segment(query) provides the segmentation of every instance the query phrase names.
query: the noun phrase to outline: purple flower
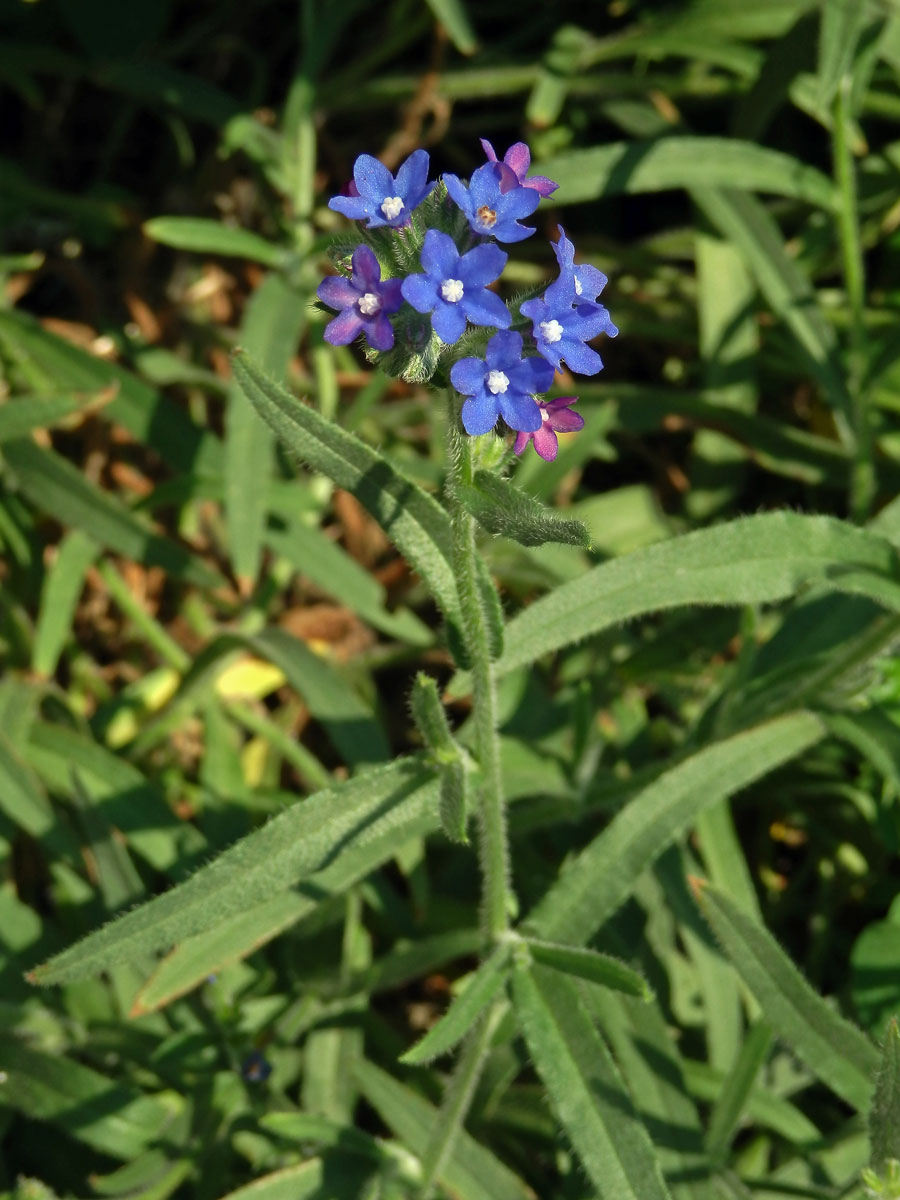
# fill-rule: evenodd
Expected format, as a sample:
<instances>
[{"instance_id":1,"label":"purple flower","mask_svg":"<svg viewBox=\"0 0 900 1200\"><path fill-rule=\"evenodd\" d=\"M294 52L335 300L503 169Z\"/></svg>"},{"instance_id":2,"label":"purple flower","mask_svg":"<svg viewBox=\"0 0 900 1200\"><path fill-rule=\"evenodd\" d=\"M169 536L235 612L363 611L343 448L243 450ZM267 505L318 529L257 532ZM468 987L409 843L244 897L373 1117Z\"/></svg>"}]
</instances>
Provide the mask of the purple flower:
<instances>
[{"instance_id":1,"label":"purple flower","mask_svg":"<svg viewBox=\"0 0 900 1200\"><path fill-rule=\"evenodd\" d=\"M510 331L499 331L488 341L484 359L469 357L458 361L451 370L451 381L457 391L469 397L462 407L462 422L467 433L474 436L490 432L500 415L510 428L528 433L539 431L542 423L541 412L533 394L546 392L553 381L553 368L542 359L533 357L521 359L523 340L520 334Z\"/></svg>"},{"instance_id":2,"label":"purple flower","mask_svg":"<svg viewBox=\"0 0 900 1200\"><path fill-rule=\"evenodd\" d=\"M517 177L510 167L503 163L488 162L476 170L471 177L468 188L454 175L444 175L444 182L451 197L467 216L471 229L481 236L492 236L499 241L515 243L535 233L535 229L518 224L518 218L527 217L536 210L541 198L535 188L519 186Z\"/></svg>"},{"instance_id":3,"label":"purple flower","mask_svg":"<svg viewBox=\"0 0 900 1200\"><path fill-rule=\"evenodd\" d=\"M505 266L507 255L494 244L477 246L462 256L450 235L429 228L425 236L421 257L425 273L410 275L402 281L402 296L420 313L432 312L432 327L444 343L452 344L459 340L465 330L467 319L476 325L506 328L511 324L511 316L506 306L498 296L487 289L486 285L497 279Z\"/></svg>"},{"instance_id":4,"label":"purple flower","mask_svg":"<svg viewBox=\"0 0 900 1200\"><path fill-rule=\"evenodd\" d=\"M547 197L558 188L558 184L548 178L537 175L526 178L531 160L529 147L524 142L517 142L508 149L502 161L514 174L515 180L512 186L517 185L534 189L543 197ZM485 139L479 139L489 162L495 163L499 160L491 143ZM510 190L501 183L502 191Z\"/></svg>"},{"instance_id":5,"label":"purple flower","mask_svg":"<svg viewBox=\"0 0 900 1200\"><path fill-rule=\"evenodd\" d=\"M514 442L514 450L517 455L521 455L529 443L533 442L536 453L546 461L551 462L556 458L558 450L558 433L579 431L584 425L584 420L581 415L570 410L570 406L577 402L578 397L558 397L548 401L538 401L542 422L540 428L535 431L519 432Z\"/></svg>"},{"instance_id":6,"label":"purple flower","mask_svg":"<svg viewBox=\"0 0 900 1200\"><path fill-rule=\"evenodd\" d=\"M395 178L378 159L366 154L360 155L354 165L354 180L356 195L338 195L329 200L330 208L356 220L368 218L367 229L380 226L401 227L408 223L412 212L436 186L436 182L427 183L429 156L425 150L420 149L413 152L399 168Z\"/></svg>"},{"instance_id":7,"label":"purple flower","mask_svg":"<svg viewBox=\"0 0 900 1200\"><path fill-rule=\"evenodd\" d=\"M520 312L533 322L533 332L539 352L558 370L563 359L573 371L586 375L594 375L602 369L602 359L586 343L601 333L616 337L618 331L605 307L595 302L607 280L601 271L586 264L574 264L574 248L559 225L560 238L553 250L561 267L559 277L546 289L543 299L534 299L521 304Z\"/></svg>"},{"instance_id":8,"label":"purple flower","mask_svg":"<svg viewBox=\"0 0 900 1200\"><path fill-rule=\"evenodd\" d=\"M326 327L323 338L332 345L344 345L352 342L359 333L364 331L369 347L381 351L390 350L394 343L394 334L388 315L396 312L402 305L401 281L396 279L381 280L381 268L373 251L367 245L360 245L354 250L351 261L353 274L349 279L343 276L331 276L324 279L317 289L317 297L330 307L342 310Z\"/></svg>"}]
</instances>

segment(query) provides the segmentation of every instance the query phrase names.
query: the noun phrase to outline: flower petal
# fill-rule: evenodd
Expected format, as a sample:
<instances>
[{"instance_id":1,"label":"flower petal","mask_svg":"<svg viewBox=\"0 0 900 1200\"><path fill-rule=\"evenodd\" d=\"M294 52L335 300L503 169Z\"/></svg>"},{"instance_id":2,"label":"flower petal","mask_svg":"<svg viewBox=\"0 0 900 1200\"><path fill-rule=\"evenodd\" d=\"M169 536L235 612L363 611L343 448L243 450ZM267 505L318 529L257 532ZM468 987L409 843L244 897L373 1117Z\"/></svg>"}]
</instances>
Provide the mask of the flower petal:
<instances>
[{"instance_id":1,"label":"flower petal","mask_svg":"<svg viewBox=\"0 0 900 1200\"><path fill-rule=\"evenodd\" d=\"M415 309L421 313L427 313L433 310L437 301L437 290L435 282L428 275L417 274L408 276L402 281L401 290L403 298Z\"/></svg>"},{"instance_id":2,"label":"flower petal","mask_svg":"<svg viewBox=\"0 0 900 1200\"><path fill-rule=\"evenodd\" d=\"M454 388L463 395L474 395L483 389L486 372L486 362L482 359L471 357L467 357L456 362L451 369L450 376Z\"/></svg>"},{"instance_id":3,"label":"flower petal","mask_svg":"<svg viewBox=\"0 0 900 1200\"><path fill-rule=\"evenodd\" d=\"M528 171L531 161L530 148L523 142L517 142L508 149L504 156L503 162L513 170L521 183Z\"/></svg>"},{"instance_id":4,"label":"flower petal","mask_svg":"<svg viewBox=\"0 0 900 1200\"><path fill-rule=\"evenodd\" d=\"M513 218L517 219L531 215L537 208L540 202L540 196L532 189L520 186L503 194L500 211L504 219Z\"/></svg>"},{"instance_id":5,"label":"flower petal","mask_svg":"<svg viewBox=\"0 0 900 1200\"><path fill-rule=\"evenodd\" d=\"M498 413L496 398L483 392L480 395L467 399L462 408L462 422L467 433L473 436L477 436L489 432L496 424Z\"/></svg>"},{"instance_id":6,"label":"flower petal","mask_svg":"<svg viewBox=\"0 0 900 1200\"><path fill-rule=\"evenodd\" d=\"M358 220L363 220L369 215L371 207L370 202L362 197L335 196L327 202L329 208L342 214L351 219Z\"/></svg>"},{"instance_id":7,"label":"flower petal","mask_svg":"<svg viewBox=\"0 0 900 1200\"><path fill-rule=\"evenodd\" d=\"M473 248L460 258L458 267L459 277L465 286L479 287L490 283L500 277L509 256L492 242Z\"/></svg>"},{"instance_id":8,"label":"flower petal","mask_svg":"<svg viewBox=\"0 0 900 1200\"><path fill-rule=\"evenodd\" d=\"M532 441L534 434L519 431L515 439L513 448L516 455L521 455L531 441Z\"/></svg>"},{"instance_id":9,"label":"flower petal","mask_svg":"<svg viewBox=\"0 0 900 1200\"><path fill-rule=\"evenodd\" d=\"M507 372L516 389L531 394L541 394L545 392L552 386L554 371L550 363L542 357L528 357L521 362L507 368Z\"/></svg>"},{"instance_id":10,"label":"flower petal","mask_svg":"<svg viewBox=\"0 0 900 1200\"><path fill-rule=\"evenodd\" d=\"M584 427L584 419L582 415L567 408L549 414L546 425L558 432L577 432Z\"/></svg>"},{"instance_id":11,"label":"flower petal","mask_svg":"<svg viewBox=\"0 0 900 1200\"><path fill-rule=\"evenodd\" d=\"M385 198L396 194L395 182L390 172L378 159L363 153L356 160L353 173L355 182L360 194L373 202L377 210Z\"/></svg>"},{"instance_id":12,"label":"flower petal","mask_svg":"<svg viewBox=\"0 0 900 1200\"><path fill-rule=\"evenodd\" d=\"M500 191L501 173L499 164L495 162L488 162L475 170L470 179L468 192L473 211L484 205L497 210L501 195Z\"/></svg>"},{"instance_id":13,"label":"flower petal","mask_svg":"<svg viewBox=\"0 0 900 1200\"><path fill-rule=\"evenodd\" d=\"M485 362L490 369L504 369L518 364L522 352L523 344L522 336L518 332L500 330L487 342Z\"/></svg>"},{"instance_id":14,"label":"flower petal","mask_svg":"<svg viewBox=\"0 0 900 1200\"><path fill-rule=\"evenodd\" d=\"M522 185L537 191L541 197L546 197L550 195L558 189L559 185L547 177L537 175L533 175L528 178L522 180Z\"/></svg>"},{"instance_id":15,"label":"flower petal","mask_svg":"<svg viewBox=\"0 0 900 1200\"><path fill-rule=\"evenodd\" d=\"M499 173L498 180L501 194L504 194L520 186L520 181L514 170L504 163L497 163L496 167Z\"/></svg>"},{"instance_id":16,"label":"flower petal","mask_svg":"<svg viewBox=\"0 0 900 1200\"><path fill-rule=\"evenodd\" d=\"M499 241L510 243L518 242L525 239L535 233L535 227L529 227L518 225L514 220L508 219L498 223L491 231L492 235Z\"/></svg>"},{"instance_id":17,"label":"flower petal","mask_svg":"<svg viewBox=\"0 0 900 1200\"><path fill-rule=\"evenodd\" d=\"M353 273L353 281L360 293L367 291L379 292L381 282L381 267L373 251L369 246L362 244L354 250L351 261Z\"/></svg>"},{"instance_id":18,"label":"flower petal","mask_svg":"<svg viewBox=\"0 0 900 1200\"><path fill-rule=\"evenodd\" d=\"M438 282L448 278L458 278L460 259L458 250L452 238L447 234L430 228L426 233L421 254L421 263L430 277Z\"/></svg>"},{"instance_id":19,"label":"flower petal","mask_svg":"<svg viewBox=\"0 0 900 1200\"><path fill-rule=\"evenodd\" d=\"M444 183L451 198L457 205L461 209L469 215L473 210L473 207L469 193L457 176L450 174L444 174L443 179Z\"/></svg>"},{"instance_id":20,"label":"flower petal","mask_svg":"<svg viewBox=\"0 0 900 1200\"><path fill-rule=\"evenodd\" d=\"M440 298L438 298L432 317L432 325L434 330L445 344L451 345L457 342L464 332L466 327L466 316L459 303L449 303Z\"/></svg>"},{"instance_id":21,"label":"flower petal","mask_svg":"<svg viewBox=\"0 0 900 1200\"><path fill-rule=\"evenodd\" d=\"M403 163L398 170L395 179L397 194L405 199L414 201L409 207L414 207L417 202L415 198L425 191L429 166L429 153L423 149L416 149Z\"/></svg>"},{"instance_id":22,"label":"flower petal","mask_svg":"<svg viewBox=\"0 0 900 1200\"><path fill-rule=\"evenodd\" d=\"M479 288L466 293L460 303L468 319L472 324L480 326L496 326L501 329L507 329L512 322L512 317L506 305L497 295L483 288Z\"/></svg>"},{"instance_id":23,"label":"flower petal","mask_svg":"<svg viewBox=\"0 0 900 1200\"><path fill-rule=\"evenodd\" d=\"M325 304L336 309L344 309L355 305L359 297L360 293L353 285L350 280L343 276L329 276L322 280L317 289L316 296Z\"/></svg>"},{"instance_id":24,"label":"flower petal","mask_svg":"<svg viewBox=\"0 0 900 1200\"><path fill-rule=\"evenodd\" d=\"M509 390L505 393L498 393L497 399L500 412L507 425L514 430L529 432L537 431L541 428L542 420L541 409L535 400L531 396Z\"/></svg>"},{"instance_id":25,"label":"flower petal","mask_svg":"<svg viewBox=\"0 0 900 1200\"><path fill-rule=\"evenodd\" d=\"M394 331L388 318L383 311L366 323L365 334L370 347L380 351L390 350L394 344Z\"/></svg>"},{"instance_id":26,"label":"flower petal","mask_svg":"<svg viewBox=\"0 0 900 1200\"><path fill-rule=\"evenodd\" d=\"M595 375L602 369L603 365L601 358L594 350L575 338L564 336L560 342L556 343L554 348L558 349L560 357L565 360L571 370L584 375Z\"/></svg>"},{"instance_id":27,"label":"flower petal","mask_svg":"<svg viewBox=\"0 0 900 1200\"><path fill-rule=\"evenodd\" d=\"M346 345L353 341L363 327L364 321L355 305L344 309L334 320L327 325L323 335L325 341L332 345Z\"/></svg>"},{"instance_id":28,"label":"flower petal","mask_svg":"<svg viewBox=\"0 0 900 1200\"><path fill-rule=\"evenodd\" d=\"M540 457L549 462L555 461L558 451L558 438L548 423L544 422L539 430L534 433L533 437L535 449Z\"/></svg>"},{"instance_id":29,"label":"flower petal","mask_svg":"<svg viewBox=\"0 0 900 1200\"><path fill-rule=\"evenodd\" d=\"M493 162L498 161L497 155L491 143L486 139L480 139L480 143L488 161Z\"/></svg>"},{"instance_id":30,"label":"flower petal","mask_svg":"<svg viewBox=\"0 0 900 1200\"><path fill-rule=\"evenodd\" d=\"M399 279L390 279L383 282L380 286L380 292L382 300L383 311L386 313L392 313L397 311L401 306L403 302L402 289L402 281Z\"/></svg>"}]
</instances>

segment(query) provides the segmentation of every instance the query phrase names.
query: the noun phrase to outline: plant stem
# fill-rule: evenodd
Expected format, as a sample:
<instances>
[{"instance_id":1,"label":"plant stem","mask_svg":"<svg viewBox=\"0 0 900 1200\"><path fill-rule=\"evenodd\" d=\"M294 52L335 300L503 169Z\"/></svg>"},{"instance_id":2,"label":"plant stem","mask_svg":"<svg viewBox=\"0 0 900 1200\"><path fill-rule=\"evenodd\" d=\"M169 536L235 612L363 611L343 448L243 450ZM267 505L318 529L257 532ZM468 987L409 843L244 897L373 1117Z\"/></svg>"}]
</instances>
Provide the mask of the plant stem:
<instances>
[{"instance_id":1,"label":"plant stem","mask_svg":"<svg viewBox=\"0 0 900 1200\"><path fill-rule=\"evenodd\" d=\"M462 634L470 662L473 686L473 715L476 755L481 771L481 784L479 790L479 817L481 828L479 848L483 893L483 918L488 938L493 944L509 929L509 853L497 727L495 681L487 616L481 594L473 517L462 504L459 495L461 485L470 484L473 476L472 439L461 435L457 428L458 417L452 406L448 415L448 467L450 474L449 492L453 533L453 561L464 625Z\"/></svg>"},{"instance_id":2,"label":"plant stem","mask_svg":"<svg viewBox=\"0 0 900 1200\"><path fill-rule=\"evenodd\" d=\"M855 447L849 497L851 514L860 523L867 519L874 499L877 483L873 458L873 439L864 378L866 353L865 300L865 269L859 222L856 169L849 137L851 115L849 105L850 75L841 80L836 96L833 111L832 149L835 180L838 191L838 226L845 288L850 319L848 384L851 398L851 420L855 437Z\"/></svg>"},{"instance_id":3,"label":"plant stem","mask_svg":"<svg viewBox=\"0 0 900 1200\"><path fill-rule=\"evenodd\" d=\"M453 1074L447 1084L435 1134L430 1140L422 1159L423 1174L421 1200L430 1200L435 1182L452 1152L460 1129L470 1106L495 1031L506 1010L506 1004L501 1001L494 1004L468 1038Z\"/></svg>"}]
</instances>

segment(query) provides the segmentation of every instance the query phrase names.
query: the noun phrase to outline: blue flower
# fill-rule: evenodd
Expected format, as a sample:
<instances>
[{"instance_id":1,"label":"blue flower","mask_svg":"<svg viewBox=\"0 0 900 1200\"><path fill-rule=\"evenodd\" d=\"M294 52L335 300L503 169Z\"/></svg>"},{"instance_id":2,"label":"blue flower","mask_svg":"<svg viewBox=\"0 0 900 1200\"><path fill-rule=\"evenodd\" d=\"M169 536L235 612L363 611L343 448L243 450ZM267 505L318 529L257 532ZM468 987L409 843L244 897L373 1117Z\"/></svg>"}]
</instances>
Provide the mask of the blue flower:
<instances>
[{"instance_id":1,"label":"blue flower","mask_svg":"<svg viewBox=\"0 0 900 1200\"><path fill-rule=\"evenodd\" d=\"M272 1070L271 1064L259 1050L254 1050L241 1062L241 1076L245 1081L253 1083L261 1083L267 1080Z\"/></svg>"},{"instance_id":2,"label":"blue flower","mask_svg":"<svg viewBox=\"0 0 900 1200\"><path fill-rule=\"evenodd\" d=\"M476 325L506 328L511 324L511 316L505 304L485 286L497 279L505 266L507 255L493 244L478 246L461 256L450 235L429 228L425 236L421 257L425 273L410 275L402 281L402 296L420 313L432 312L432 327L444 343L451 344L459 340L465 330L467 319Z\"/></svg>"},{"instance_id":3,"label":"blue flower","mask_svg":"<svg viewBox=\"0 0 900 1200\"><path fill-rule=\"evenodd\" d=\"M558 184L546 177L537 175L527 176L531 161L530 148L522 141L511 146L504 155L502 161L512 172L515 178L510 181L507 176L506 183L533 188L544 198L559 188ZM483 150L489 162L498 162L498 157L491 143L485 139L480 139ZM510 190L505 185L503 191Z\"/></svg>"},{"instance_id":4,"label":"blue flower","mask_svg":"<svg viewBox=\"0 0 900 1200\"><path fill-rule=\"evenodd\" d=\"M329 202L330 208L356 220L368 218L367 229L380 226L401 227L408 223L412 212L436 186L436 182L427 183L429 156L425 150L420 149L413 152L399 168L395 178L377 158L364 154L359 156L354 165L355 196L335 196Z\"/></svg>"},{"instance_id":5,"label":"blue flower","mask_svg":"<svg viewBox=\"0 0 900 1200\"><path fill-rule=\"evenodd\" d=\"M541 196L535 188L519 186L515 172L505 163L487 162L473 173L468 188L454 175L444 175L444 182L451 197L467 216L471 229L479 235L491 236L502 242L518 242L535 232L534 228L520 225L517 220L533 213L540 202Z\"/></svg>"},{"instance_id":6,"label":"blue flower","mask_svg":"<svg viewBox=\"0 0 900 1200\"><path fill-rule=\"evenodd\" d=\"M354 250L351 261L353 274L350 279L343 276L331 276L324 279L317 289L317 297L330 307L341 310L338 316L326 326L324 339L332 345L347 345L360 333L364 331L369 345L374 349L384 351L391 349L394 343L394 334L388 315L396 312L402 306L401 283L396 279L381 280L381 268L373 251L367 245L360 245Z\"/></svg>"},{"instance_id":7,"label":"blue flower","mask_svg":"<svg viewBox=\"0 0 900 1200\"><path fill-rule=\"evenodd\" d=\"M530 300L521 305L520 312L532 321L533 333L540 354L558 370L564 360L572 371L585 375L594 375L602 369L603 363L598 353L585 344L601 333L616 337L618 331L605 307L594 302L607 281L602 272L586 264L574 265L574 248L559 226L561 237L554 250L560 266L560 275L546 290L543 298Z\"/></svg>"},{"instance_id":8,"label":"blue flower","mask_svg":"<svg viewBox=\"0 0 900 1200\"><path fill-rule=\"evenodd\" d=\"M560 270L559 278L548 288L545 298L549 302L569 296L569 303L579 304L596 301L609 280L604 273L590 264L574 264L574 245L566 236L562 226L558 224L559 239L553 248ZM613 326L611 336L617 332Z\"/></svg>"},{"instance_id":9,"label":"blue flower","mask_svg":"<svg viewBox=\"0 0 900 1200\"><path fill-rule=\"evenodd\" d=\"M508 426L516 431L535 432L542 426L542 413L533 395L545 392L551 385L554 373L550 364L542 359L533 357L522 359L523 338L514 331L499 331L488 341L485 359L470 357L458 361L451 370L451 382L457 391L469 397L462 407L462 421L467 434L478 435L490 432L500 415Z\"/></svg>"}]
</instances>

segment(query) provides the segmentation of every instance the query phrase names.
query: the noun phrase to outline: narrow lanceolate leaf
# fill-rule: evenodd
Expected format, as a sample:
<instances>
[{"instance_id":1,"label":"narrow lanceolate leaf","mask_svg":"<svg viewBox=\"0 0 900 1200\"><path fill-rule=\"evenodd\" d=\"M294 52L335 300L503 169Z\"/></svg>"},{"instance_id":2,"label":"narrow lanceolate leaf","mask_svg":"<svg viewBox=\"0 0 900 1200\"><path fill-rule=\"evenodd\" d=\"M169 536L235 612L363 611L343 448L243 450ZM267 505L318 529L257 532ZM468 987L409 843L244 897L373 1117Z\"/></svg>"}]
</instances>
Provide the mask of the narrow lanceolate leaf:
<instances>
[{"instance_id":1,"label":"narrow lanceolate leaf","mask_svg":"<svg viewBox=\"0 0 900 1200\"><path fill-rule=\"evenodd\" d=\"M84 410L90 411L111 398L114 391L110 390L93 397L79 394L35 395L5 403L0 407L0 443L24 437L36 429L50 427L62 423L74 414Z\"/></svg>"},{"instance_id":2,"label":"narrow lanceolate leaf","mask_svg":"<svg viewBox=\"0 0 900 1200\"><path fill-rule=\"evenodd\" d=\"M867 5L856 0L823 0L821 18L817 83L817 100L821 110L826 111L834 99L843 78L851 72L856 48L860 35L869 15Z\"/></svg>"},{"instance_id":3,"label":"narrow lanceolate leaf","mask_svg":"<svg viewBox=\"0 0 900 1200\"><path fill-rule=\"evenodd\" d=\"M448 618L459 623L455 578L451 566L451 537L449 519L436 501L411 481L404 479L386 459L355 436L329 422L265 375L245 353L238 352L233 359L235 378L260 415L270 424L290 452L352 493L374 517L414 569L418 571Z\"/></svg>"},{"instance_id":4,"label":"narrow lanceolate leaf","mask_svg":"<svg viewBox=\"0 0 900 1200\"><path fill-rule=\"evenodd\" d=\"M860 1112L868 1111L872 1090L872 1082L879 1060L877 1050L860 1030L842 1017L811 987L768 931L726 894L708 885L698 888L699 903L726 955L759 1004L765 1019L776 1035L789 1045L819 1079Z\"/></svg>"},{"instance_id":5,"label":"narrow lanceolate leaf","mask_svg":"<svg viewBox=\"0 0 900 1200\"><path fill-rule=\"evenodd\" d=\"M159 216L143 223L143 231L150 238L164 245L199 253L246 258L270 267L280 265L287 256L287 252L281 247L250 231L237 227L227 226L211 219L175 216Z\"/></svg>"},{"instance_id":6,"label":"narrow lanceolate leaf","mask_svg":"<svg viewBox=\"0 0 900 1200\"><path fill-rule=\"evenodd\" d=\"M889 1023L881 1053L881 1062L876 1076L873 1102L869 1122L871 1149L870 1163L873 1169L879 1173L884 1171L886 1160L893 1159L900 1160L900 1030L896 1016Z\"/></svg>"},{"instance_id":7,"label":"narrow lanceolate leaf","mask_svg":"<svg viewBox=\"0 0 900 1200\"><path fill-rule=\"evenodd\" d=\"M586 526L579 520L561 519L532 496L488 471L481 470L476 472L474 484L460 489L460 499L484 529L493 534L508 537L526 546L537 546L551 541L588 547L590 539Z\"/></svg>"},{"instance_id":8,"label":"narrow lanceolate leaf","mask_svg":"<svg viewBox=\"0 0 900 1200\"><path fill-rule=\"evenodd\" d=\"M507 978L508 952L505 947L500 947L478 969L444 1015L425 1036L401 1057L400 1062L417 1065L428 1062L446 1053L458 1044L489 1007L491 1002L503 987Z\"/></svg>"},{"instance_id":9,"label":"narrow lanceolate leaf","mask_svg":"<svg viewBox=\"0 0 900 1200\"><path fill-rule=\"evenodd\" d=\"M519 967L513 975L513 996L516 1015L522 1028L529 1051L563 1129L579 1157L601 1200L668 1200L670 1195L646 1130L635 1113L632 1102L609 1051L584 1008L575 986L558 973L539 966Z\"/></svg>"},{"instance_id":10,"label":"narrow lanceolate leaf","mask_svg":"<svg viewBox=\"0 0 900 1200\"><path fill-rule=\"evenodd\" d=\"M532 958L537 962L554 969L643 999L648 999L651 993L648 984L641 974L614 957L581 947L571 946L528 938L527 943Z\"/></svg>"},{"instance_id":11,"label":"narrow lanceolate leaf","mask_svg":"<svg viewBox=\"0 0 900 1200\"><path fill-rule=\"evenodd\" d=\"M803 711L783 716L707 746L662 774L623 808L608 825L566 868L527 920L527 928L545 939L576 944L585 943L627 899L639 874L656 859L669 844L686 831L698 813L747 786L817 742L825 734L821 721L811 713Z\"/></svg>"},{"instance_id":12,"label":"narrow lanceolate leaf","mask_svg":"<svg viewBox=\"0 0 900 1200\"><path fill-rule=\"evenodd\" d=\"M224 475L225 495L225 513L231 557L235 573L242 585L248 589L259 568L266 522L273 461L274 437L272 430L259 420L237 380L233 380L229 388L226 416ZM308 313L308 300L286 283L279 274L268 275L251 297L244 314L240 332L242 343L266 371L279 378L284 375Z\"/></svg>"},{"instance_id":13,"label":"narrow lanceolate leaf","mask_svg":"<svg viewBox=\"0 0 900 1200\"><path fill-rule=\"evenodd\" d=\"M335 847L348 838L360 845L381 817L430 781L430 774L419 760L408 758L362 774L347 782L317 793L278 815L266 825L247 836L183 883L104 926L30 973L32 983L51 984L91 976L111 967L169 947L185 938L208 931L324 868L334 855Z\"/></svg>"},{"instance_id":14,"label":"narrow lanceolate leaf","mask_svg":"<svg viewBox=\"0 0 900 1200\"><path fill-rule=\"evenodd\" d=\"M132 1016L159 1009L198 985L230 963L239 961L295 924L317 912L379 866L393 858L401 847L434 831L437 826L436 803L437 783L433 780L388 807L320 869L304 878L304 887L278 891L266 901L229 918L201 934L186 938L160 963L135 1000Z\"/></svg>"},{"instance_id":15,"label":"narrow lanceolate leaf","mask_svg":"<svg viewBox=\"0 0 900 1200\"><path fill-rule=\"evenodd\" d=\"M8 442L4 447L4 457L14 471L19 486L36 508L67 526L80 529L98 543L144 565L162 567L171 574L202 587L214 587L221 583L221 577L185 547L153 531L143 518L134 513L112 495L97 488L74 466L55 452L45 449L29 439Z\"/></svg>"},{"instance_id":16,"label":"narrow lanceolate leaf","mask_svg":"<svg viewBox=\"0 0 900 1200\"><path fill-rule=\"evenodd\" d=\"M600 565L535 602L514 618L507 628L506 649L497 666L501 675L546 653L640 615L689 604L736 605L773 602L791 596L808 582L821 581L838 590L859 591L869 587L877 601L888 604L891 587L897 593L892 603L900 602L900 561L894 548L884 539L833 518L782 512L761 514L686 534Z\"/></svg>"},{"instance_id":17,"label":"narrow lanceolate leaf","mask_svg":"<svg viewBox=\"0 0 900 1200\"><path fill-rule=\"evenodd\" d=\"M264 1175L222 1197L222 1200L321 1200L325 1196L363 1196L366 1179L371 1173L371 1167L355 1159L342 1156L325 1160L315 1158Z\"/></svg>"},{"instance_id":18,"label":"narrow lanceolate leaf","mask_svg":"<svg viewBox=\"0 0 900 1200\"><path fill-rule=\"evenodd\" d=\"M540 172L559 182L558 200L563 204L592 200L602 195L659 191L677 188L740 186L744 190L791 196L831 210L835 204L834 186L822 172L782 152L733 138L685 136L669 136L644 142L618 142L562 154L539 163Z\"/></svg>"},{"instance_id":19,"label":"narrow lanceolate leaf","mask_svg":"<svg viewBox=\"0 0 900 1200\"><path fill-rule=\"evenodd\" d=\"M764 1022L758 1021L748 1032L737 1057L715 1102L710 1116L707 1143L711 1158L715 1161L725 1158L729 1145L747 1105L758 1074L768 1054L772 1040L771 1031Z\"/></svg>"},{"instance_id":20,"label":"narrow lanceolate leaf","mask_svg":"<svg viewBox=\"0 0 900 1200\"><path fill-rule=\"evenodd\" d=\"M420 1096L368 1061L361 1061L354 1065L354 1074L364 1096L402 1143L420 1158L424 1155L435 1130L440 1111ZM457 1136L453 1150L439 1174L439 1181L445 1185L450 1194L470 1200L533 1200L533 1192L494 1155L462 1129Z\"/></svg>"}]
</instances>

